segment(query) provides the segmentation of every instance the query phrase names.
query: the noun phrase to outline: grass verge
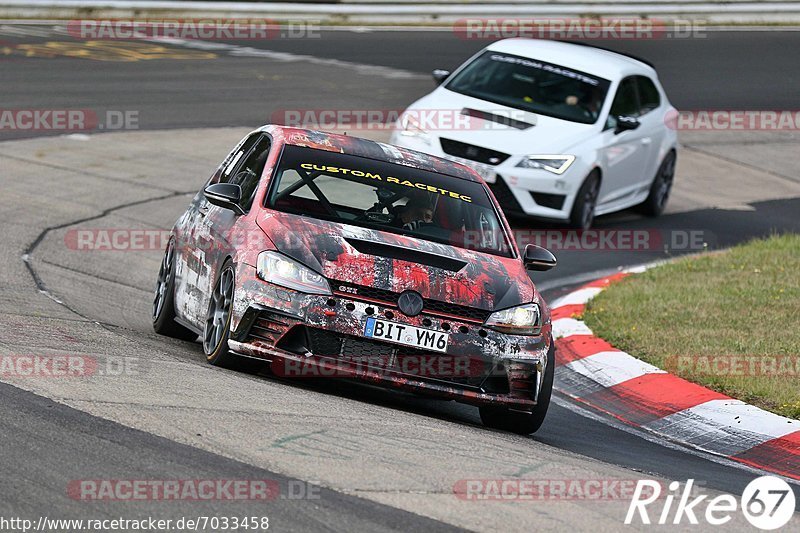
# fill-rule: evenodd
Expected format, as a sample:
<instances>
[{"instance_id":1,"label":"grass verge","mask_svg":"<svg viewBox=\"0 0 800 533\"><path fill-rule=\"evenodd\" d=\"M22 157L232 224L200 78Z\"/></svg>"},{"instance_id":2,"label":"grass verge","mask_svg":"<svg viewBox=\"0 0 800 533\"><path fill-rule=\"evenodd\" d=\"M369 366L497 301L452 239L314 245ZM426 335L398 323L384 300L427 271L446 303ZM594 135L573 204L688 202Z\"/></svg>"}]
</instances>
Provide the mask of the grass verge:
<instances>
[{"instance_id":1,"label":"grass verge","mask_svg":"<svg viewBox=\"0 0 800 533\"><path fill-rule=\"evenodd\" d=\"M681 377L787 417L800 419L800 235L792 234L753 241L723 252L682 259L624 279L604 291L589 303L583 318L592 331L618 348Z\"/></svg>"}]
</instances>

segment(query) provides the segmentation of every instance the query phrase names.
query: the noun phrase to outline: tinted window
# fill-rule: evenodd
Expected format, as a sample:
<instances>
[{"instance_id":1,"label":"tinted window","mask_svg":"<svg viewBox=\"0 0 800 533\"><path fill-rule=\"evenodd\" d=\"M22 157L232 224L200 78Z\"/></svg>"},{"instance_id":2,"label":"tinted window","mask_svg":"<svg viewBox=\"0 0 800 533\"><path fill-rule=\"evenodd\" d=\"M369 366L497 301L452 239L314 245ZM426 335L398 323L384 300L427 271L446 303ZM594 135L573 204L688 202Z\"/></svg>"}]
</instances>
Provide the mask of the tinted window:
<instances>
[{"instance_id":1,"label":"tinted window","mask_svg":"<svg viewBox=\"0 0 800 533\"><path fill-rule=\"evenodd\" d=\"M537 113L575 122L590 124L596 122L611 82L593 75L542 61L497 52L487 51L458 73L445 87L450 90L487 101L533 113Z\"/></svg>"},{"instance_id":2,"label":"tinted window","mask_svg":"<svg viewBox=\"0 0 800 533\"><path fill-rule=\"evenodd\" d=\"M232 152L229 153L209 180L208 184L227 181L226 171L232 168L238 161L255 143L261 136L263 134L257 133L244 138L239 142Z\"/></svg>"},{"instance_id":3,"label":"tinted window","mask_svg":"<svg viewBox=\"0 0 800 533\"><path fill-rule=\"evenodd\" d=\"M240 185L242 189L242 206L245 211L249 210L252 204L254 196L269 154L270 142L266 135L257 135L254 142L247 142L240 151L241 155L237 155L224 171L222 181Z\"/></svg>"},{"instance_id":4,"label":"tinted window","mask_svg":"<svg viewBox=\"0 0 800 533\"><path fill-rule=\"evenodd\" d=\"M659 107L660 103L660 96L658 90L652 80L644 76L638 76L636 77L640 103L640 112L642 115Z\"/></svg>"},{"instance_id":5,"label":"tinted window","mask_svg":"<svg viewBox=\"0 0 800 533\"><path fill-rule=\"evenodd\" d=\"M627 116L639 116L639 107L637 98L636 85L633 78L628 78L623 80L617 92L611 108L611 113L614 117L622 115Z\"/></svg>"},{"instance_id":6,"label":"tinted window","mask_svg":"<svg viewBox=\"0 0 800 533\"><path fill-rule=\"evenodd\" d=\"M628 116L639 117L639 106L635 79L631 77L623 80L620 84L615 95L607 121L606 128L615 128L617 121L616 117L621 116Z\"/></svg>"},{"instance_id":7,"label":"tinted window","mask_svg":"<svg viewBox=\"0 0 800 533\"><path fill-rule=\"evenodd\" d=\"M231 152L212 178L213 183L230 181L231 176L235 175L235 171L241 166L244 157L250 152L253 147L264 135L260 133L256 133L241 141L234 151Z\"/></svg>"},{"instance_id":8,"label":"tinted window","mask_svg":"<svg viewBox=\"0 0 800 533\"><path fill-rule=\"evenodd\" d=\"M268 207L295 214L416 237L427 240L504 256L511 256L511 247L497 212L483 184L415 168L360 157L296 146L285 146L275 175L267 202Z\"/></svg>"}]
</instances>

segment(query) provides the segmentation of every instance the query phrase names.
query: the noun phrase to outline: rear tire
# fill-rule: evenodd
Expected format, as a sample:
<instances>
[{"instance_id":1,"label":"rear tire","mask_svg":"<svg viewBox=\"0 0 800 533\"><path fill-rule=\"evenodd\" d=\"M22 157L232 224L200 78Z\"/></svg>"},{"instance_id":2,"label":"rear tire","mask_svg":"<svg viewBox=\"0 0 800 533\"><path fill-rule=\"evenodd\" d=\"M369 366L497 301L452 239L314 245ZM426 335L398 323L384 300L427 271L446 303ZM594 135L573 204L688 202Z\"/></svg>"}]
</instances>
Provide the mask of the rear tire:
<instances>
[{"instance_id":1,"label":"rear tire","mask_svg":"<svg viewBox=\"0 0 800 533\"><path fill-rule=\"evenodd\" d=\"M545 419L550 403L554 379L555 355L555 347L551 339L551 347L548 353L547 365L541 390L539 394L538 402L531 413L516 412L504 407L490 406L480 406L479 411L482 422L487 427L524 435L532 434L539 430Z\"/></svg>"},{"instance_id":2,"label":"rear tire","mask_svg":"<svg viewBox=\"0 0 800 533\"><path fill-rule=\"evenodd\" d=\"M599 193L600 183L600 176L598 171L594 170L585 179L578 192L570 214L568 223L571 228L585 230L590 228L594 220L596 204Z\"/></svg>"},{"instance_id":3,"label":"rear tire","mask_svg":"<svg viewBox=\"0 0 800 533\"><path fill-rule=\"evenodd\" d=\"M675 151L670 151L662 162L652 182L649 194L646 200L637 206L637 210L645 216L656 217L660 215L664 210L668 201L674 179L676 156Z\"/></svg>"},{"instance_id":4,"label":"rear tire","mask_svg":"<svg viewBox=\"0 0 800 533\"><path fill-rule=\"evenodd\" d=\"M153 330L158 334L183 340L194 341L199 335L174 321L176 317L174 302L175 280L175 241L171 239L166 248L159 272L152 310Z\"/></svg>"}]
</instances>

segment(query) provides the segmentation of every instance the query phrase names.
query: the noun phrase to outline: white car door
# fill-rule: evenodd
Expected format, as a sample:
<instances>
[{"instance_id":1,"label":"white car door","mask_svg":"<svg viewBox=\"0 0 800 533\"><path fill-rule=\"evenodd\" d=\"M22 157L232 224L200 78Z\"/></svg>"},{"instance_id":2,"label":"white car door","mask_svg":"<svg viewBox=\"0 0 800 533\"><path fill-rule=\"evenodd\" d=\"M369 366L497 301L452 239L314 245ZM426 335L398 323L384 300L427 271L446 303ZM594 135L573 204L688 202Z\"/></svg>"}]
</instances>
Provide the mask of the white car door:
<instances>
[{"instance_id":1,"label":"white car door","mask_svg":"<svg viewBox=\"0 0 800 533\"><path fill-rule=\"evenodd\" d=\"M653 126L644 127L640 124L634 129L623 129L619 127L617 116L636 118L637 122L640 116L638 94L635 76L622 79L615 94L603 136L602 158L605 171L598 201L599 208L605 204L624 203L640 185L647 170L655 139L653 139Z\"/></svg>"}]
</instances>

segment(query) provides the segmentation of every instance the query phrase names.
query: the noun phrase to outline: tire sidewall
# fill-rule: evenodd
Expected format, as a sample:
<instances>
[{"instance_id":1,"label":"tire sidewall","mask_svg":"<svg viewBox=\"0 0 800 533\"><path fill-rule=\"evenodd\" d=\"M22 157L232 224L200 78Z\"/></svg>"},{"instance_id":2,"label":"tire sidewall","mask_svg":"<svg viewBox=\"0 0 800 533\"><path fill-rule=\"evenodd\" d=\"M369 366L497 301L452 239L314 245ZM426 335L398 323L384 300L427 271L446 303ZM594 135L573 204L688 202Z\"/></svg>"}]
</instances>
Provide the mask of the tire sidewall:
<instances>
[{"instance_id":1,"label":"tire sidewall","mask_svg":"<svg viewBox=\"0 0 800 533\"><path fill-rule=\"evenodd\" d=\"M571 228L585 230L591 227L595 217L594 212L596 211L597 199L595 197L595 204L593 207L593 212L592 217L588 224L584 224L583 217L583 213L585 205L585 195L588 189L596 183L599 189L600 173L595 169L586 177L578 191L570 213L569 224Z\"/></svg>"},{"instance_id":2,"label":"tire sidewall","mask_svg":"<svg viewBox=\"0 0 800 533\"><path fill-rule=\"evenodd\" d=\"M659 203L657 198L656 198L660 184L659 182L665 165L671 160L673 167L676 163L677 158L674 150L670 150L661 162L653 179L647 199L641 205L641 211L647 216L656 217L662 214L669 200L669 196L674 183L674 167L669 188L667 192L667 197L663 203Z\"/></svg>"},{"instance_id":3,"label":"tire sidewall","mask_svg":"<svg viewBox=\"0 0 800 533\"><path fill-rule=\"evenodd\" d=\"M231 303L223 334L219 342L212 352L208 353L204 342L203 346L207 361L213 365L224 365L229 356L228 342L230 334L230 328L232 317L233 297ZM233 278L233 288L235 297L235 280L236 282L235 271L231 259L227 259L220 270L215 285L214 291L221 282L223 272L230 268ZM205 329L207 326L207 320L213 303L213 299L209 304L206 315ZM204 328L203 334L203 338L205 339L206 332Z\"/></svg>"},{"instance_id":4,"label":"tire sidewall","mask_svg":"<svg viewBox=\"0 0 800 533\"><path fill-rule=\"evenodd\" d=\"M173 248L170 269L170 273L166 283L166 287L161 309L158 315L152 317L153 326L156 331L164 328L168 323L173 321L175 317L174 295L175 287L175 264L176 260L174 248L174 240L171 239L168 244L164 252L164 255L168 254L170 248Z\"/></svg>"}]
</instances>

